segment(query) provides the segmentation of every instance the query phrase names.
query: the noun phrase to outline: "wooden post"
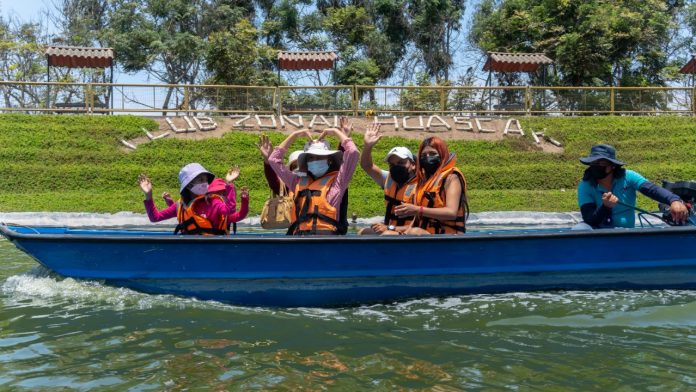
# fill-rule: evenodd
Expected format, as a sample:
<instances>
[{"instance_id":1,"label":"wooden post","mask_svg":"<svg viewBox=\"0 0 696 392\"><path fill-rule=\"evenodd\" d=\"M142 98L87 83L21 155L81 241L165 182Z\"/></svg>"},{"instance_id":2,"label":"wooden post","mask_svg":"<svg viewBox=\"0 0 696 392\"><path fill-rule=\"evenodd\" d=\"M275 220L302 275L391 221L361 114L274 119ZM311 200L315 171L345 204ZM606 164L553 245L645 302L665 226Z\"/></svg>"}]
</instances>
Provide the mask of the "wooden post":
<instances>
[{"instance_id":1,"label":"wooden post","mask_svg":"<svg viewBox=\"0 0 696 392\"><path fill-rule=\"evenodd\" d=\"M352 87L352 102L353 116L356 117L358 116L359 103L357 85L354 84Z\"/></svg>"},{"instance_id":2,"label":"wooden post","mask_svg":"<svg viewBox=\"0 0 696 392\"><path fill-rule=\"evenodd\" d=\"M446 101L445 86L440 86L440 100L441 110L441 114L444 115L446 110Z\"/></svg>"},{"instance_id":3,"label":"wooden post","mask_svg":"<svg viewBox=\"0 0 696 392\"><path fill-rule=\"evenodd\" d=\"M529 85L527 85L525 89L525 112L526 116L529 116L531 112L531 90Z\"/></svg>"},{"instance_id":4,"label":"wooden post","mask_svg":"<svg viewBox=\"0 0 696 392\"><path fill-rule=\"evenodd\" d=\"M610 88L610 111L612 115L614 115L615 107L615 88L616 87L612 86Z\"/></svg>"}]
</instances>

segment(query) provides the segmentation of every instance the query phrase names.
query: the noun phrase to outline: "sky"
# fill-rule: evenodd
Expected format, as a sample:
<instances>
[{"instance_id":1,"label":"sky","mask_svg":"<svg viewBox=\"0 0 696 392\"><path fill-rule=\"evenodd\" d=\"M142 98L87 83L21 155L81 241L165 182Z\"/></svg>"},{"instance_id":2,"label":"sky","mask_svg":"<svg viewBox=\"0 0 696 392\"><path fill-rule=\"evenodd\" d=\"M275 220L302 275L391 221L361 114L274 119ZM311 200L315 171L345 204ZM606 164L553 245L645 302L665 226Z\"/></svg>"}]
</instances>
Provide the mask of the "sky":
<instances>
[{"instance_id":1,"label":"sky","mask_svg":"<svg viewBox=\"0 0 696 392\"><path fill-rule=\"evenodd\" d=\"M54 7L53 5L56 0L0 0L0 12L4 17L11 16L15 16L24 21L37 21L42 18L45 11ZM474 53L466 44L465 36L467 32L465 28L456 39L462 43L460 47L455 49L455 65L450 73L452 80L456 80L456 76L465 72L468 67L473 67L480 70L483 65L482 59L479 53ZM148 80L147 74L143 72L133 75L129 75L121 72L115 71L114 82L119 83L160 83L155 80ZM292 75L283 75L290 78L291 82L298 85L303 84L312 84L306 76ZM465 13L465 23L469 23L474 7L473 2L470 2L467 6ZM479 79L475 84L482 84L485 82L485 74L478 75ZM402 80L389 80L386 84L398 85L402 83Z\"/></svg>"}]
</instances>

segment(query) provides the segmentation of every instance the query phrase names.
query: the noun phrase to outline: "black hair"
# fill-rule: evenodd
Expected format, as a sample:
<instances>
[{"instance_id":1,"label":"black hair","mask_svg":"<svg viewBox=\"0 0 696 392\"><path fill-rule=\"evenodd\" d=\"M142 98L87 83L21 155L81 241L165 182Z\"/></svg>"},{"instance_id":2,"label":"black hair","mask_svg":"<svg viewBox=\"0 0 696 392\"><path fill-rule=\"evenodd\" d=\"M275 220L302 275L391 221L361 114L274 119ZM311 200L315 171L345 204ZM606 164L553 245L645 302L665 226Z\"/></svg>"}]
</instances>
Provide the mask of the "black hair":
<instances>
[{"instance_id":1,"label":"black hair","mask_svg":"<svg viewBox=\"0 0 696 392\"><path fill-rule=\"evenodd\" d=\"M596 185L597 183L596 179L592 175L590 166L585 169L582 180L590 182L592 185ZM619 165L614 165L613 174L614 178L620 178L625 177L626 169Z\"/></svg>"}]
</instances>

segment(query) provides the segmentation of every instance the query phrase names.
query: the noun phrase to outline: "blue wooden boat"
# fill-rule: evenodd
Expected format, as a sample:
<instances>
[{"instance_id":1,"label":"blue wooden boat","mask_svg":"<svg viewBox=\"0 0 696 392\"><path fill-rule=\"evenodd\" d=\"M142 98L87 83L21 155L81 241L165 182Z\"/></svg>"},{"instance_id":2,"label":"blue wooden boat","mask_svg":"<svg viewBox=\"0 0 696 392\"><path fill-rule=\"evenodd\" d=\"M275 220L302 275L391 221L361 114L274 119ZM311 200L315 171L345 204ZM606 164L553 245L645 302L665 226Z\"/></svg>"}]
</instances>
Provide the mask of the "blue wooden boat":
<instances>
[{"instance_id":1,"label":"blue wooden boat","mask_svg":"<svg viewBox=\"0 0 696 392\"><path fill-rule=\"evenodd\" d=\"M516 291L563 289L679 289L696 287L696 226L591 231L543 230L483 232L456 236L402 236L384 237L350 236L299 238L254 233L219 237L177 236L162 231L86 229L0 225L0 233L47 268L62 276L103 282L150 293L164 293L245 305L280 306L330 306L389 301L412 297Z\"/></svg>"}]
</instances>

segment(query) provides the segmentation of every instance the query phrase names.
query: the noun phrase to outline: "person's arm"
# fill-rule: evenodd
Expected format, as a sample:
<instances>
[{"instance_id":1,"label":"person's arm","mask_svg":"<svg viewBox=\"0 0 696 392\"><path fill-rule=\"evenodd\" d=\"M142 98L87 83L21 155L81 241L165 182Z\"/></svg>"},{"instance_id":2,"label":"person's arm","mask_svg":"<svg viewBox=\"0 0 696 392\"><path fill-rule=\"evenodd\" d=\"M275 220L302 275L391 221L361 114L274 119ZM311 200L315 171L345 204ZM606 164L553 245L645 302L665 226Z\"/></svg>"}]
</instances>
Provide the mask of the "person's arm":
<instances>
[{"instance_id":1,"label":"person's arm","mask_svg":"<svg viewBox=\"0 0 696 392\"><path fill-rule=\"evenodd\" d=\"M176 204L169 205L168 207L161 211L158 210L155 205L152 196L152 184L150 179L144 174L140 174L138 177L138 183L144 195L144 206L149 219L152 222L156 222L171 218L176 216L177 207Z\"/></svg>"},{"instance_id":2,"label":"person's arm","mask_svg":"<svg viewBox=\"0 0 696 392\"><path fill-rule=\"evenodd\" d=\"M591 226L595 228L601 227L604 222L612 216L612 209L608 207L603 204L597 207L596 203L585 203L580 208L581 214L584 222Z\"/></svg>"},{"instance_id":3,"label":"person's arm","mask_svg":"<svg viewBox=\"0 0 696 392\"><path fill-rule=\"evenodd\" d=\"M380 187L384 188L384 180L382 175L382 171L378 166L373 163L372 152L374 145L381 139L382 135L380 131L381 124L377 123L372 123L368 125L364 135L364 143L363 150L360 156L360 163L361 167Z\"/></svg>"},{"instance_id":4,"label":"person's arm","mask_svg":"<svg viewBox=\"0 0 696 392\"><path fill-rule=\"evenodd\" d=\"M278 177L275 172L266 160L264 163L264 174L268 184L273 194L280 194L281 183Z\"/></svg>"},{"instance_id":5,"label":"person's arm","mask_svg":"<svg viewBox=\"0 0 696 392\"><path fill-rule=\"evenodd\" d=\"M259 143L257 147L263 158L264 166L264 174L268 184L273 194L280 194L280 189L281 183L276 174L268 162L271 154L273 151L273 146L268 137L264 134L261 134Z\"/></svg>"},{"instance_id":6,"label":"person's arm","mask_svg":"<svg viewBox=\"0 0 696 392\"><path fill-rule=\"evenodd\" d=\"M689 211L680 197L666 189L656 185L648 181L644 181L638 189L641 193L650 198L657 201L670 206L669 209L670 214L675 222L680 223L685 223L689 217Z\"/></svg>"},{"instance_id":7,"label":"person's arm","mask_svg":"<svg viewBox=\"0 0 696 392\"><path fill-rule=\"evenodd\" d=\"M289 189L293 189L299 177L294 172L290 171L288 167L284 165L283 160L285 154L287 150L298 137L306 137L310 140L312 140L312 135L308 130L304 129L291 133L279 146L272 150L272 152L269 156L268 163L282 182L287 185Z\"/></svg>"},{"instance_id":8,"label":"person's arm","mask_svg":"<svg viewBox=\"0 0 696 392\"><path fill-rule=\"evenodd\" d=\"M169 206L162 210L158 210L155 205L153 199L145 199L144 202L145 209L149 219L152 222L157 222L168 219L173 218L177 216L177 207L176 203Z\"/></svg>"},{"instance_id":9,"label":"person's arm","mask_svg":"<svg viewBox=\"0 0 696 392\"><path fill-rule=\"evenodd\" d=\"M402 203L401 205L394 207L394 213L400 217L406 217L413 216L426 217L442 221L455 220L459 211L461 196L463 191L461 182L457 174L450 174L446 180L445 185L445 207L433 208L424 207L408 203Z\"/></svg>"},{"instance_id":10,"label":"person's arm","mask_svg":"<svg viewBox=\"0 0 696 392\"><path fill-rule=\"evenodd\" d=\"M666 189L655 184L649 181L645 181L638 189L642 194L652 199L661 203L669 205L675 202L681 202L681 198L675 194Z\"/></svg>"},{"instance_id":11,"label":"person's arm","mask_svg":"<svg viewBox=\"0 0 696 392\"><path fill-rule=\"evenodd\" d=\"M246 187L242 187L240 192L241 206L240 210L233 213L229 215L228 220L231 223L239 222L247 217L249 210L249 195L248 191Z\"/></svg>"},{"instance_id":12,"label":"person's arm","mask_svg":"<svg viewBox=\"0 0 696 392\"><path fill-rule=\"evenodd\" d=\"M327 195L327 199L330 204L338 208L340 201L349 185L358 163L360 153L352 140L344 137L343 136L341 144L344 148L343 161L339 169L336 179L332 185ZM338 133L345 137L345 135L339 131Z\"/></svg>"}]
</instances>

